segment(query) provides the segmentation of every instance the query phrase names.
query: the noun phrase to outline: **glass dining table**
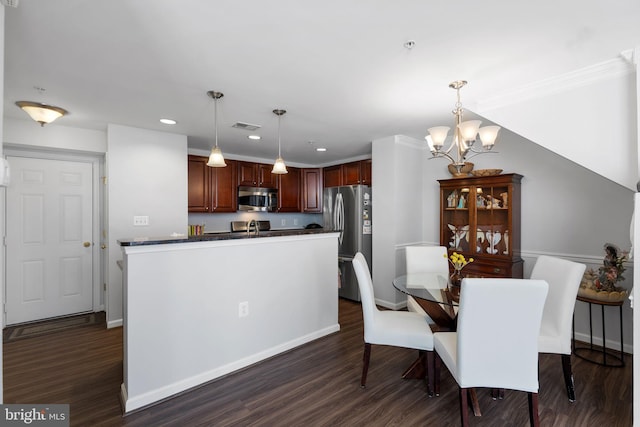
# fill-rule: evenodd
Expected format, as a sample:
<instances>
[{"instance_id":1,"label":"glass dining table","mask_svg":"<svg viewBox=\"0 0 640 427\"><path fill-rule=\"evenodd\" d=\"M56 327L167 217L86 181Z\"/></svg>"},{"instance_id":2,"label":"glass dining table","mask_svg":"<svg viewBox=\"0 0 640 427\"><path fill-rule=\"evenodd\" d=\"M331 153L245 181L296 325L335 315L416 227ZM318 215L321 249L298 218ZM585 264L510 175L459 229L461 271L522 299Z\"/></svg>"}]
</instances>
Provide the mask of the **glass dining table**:
<instances>
[{"instance_id":1,"label":"glass dining table","mask_svg":"<svg viewBox=\"0 0 640 427\"><path fill-rule=\"evenodd\" d=\"M430 326L434 332L443 331L455 331L457 314L459 302L459 289L450 286L448 276L438 273L415 273L396 277L392 282L394 287L399 291L414 298L434 322Z\"/></svg>"}]
</instances>

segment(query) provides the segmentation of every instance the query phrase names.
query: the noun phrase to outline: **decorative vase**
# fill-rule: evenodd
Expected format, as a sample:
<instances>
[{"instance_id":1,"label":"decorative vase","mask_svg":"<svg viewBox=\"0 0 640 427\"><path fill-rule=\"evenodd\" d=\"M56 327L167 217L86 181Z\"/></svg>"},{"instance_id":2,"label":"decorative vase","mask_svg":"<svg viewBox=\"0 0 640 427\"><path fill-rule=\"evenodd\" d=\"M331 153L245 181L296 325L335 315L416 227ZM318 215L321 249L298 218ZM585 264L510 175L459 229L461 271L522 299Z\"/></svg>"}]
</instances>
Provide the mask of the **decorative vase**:
<instances>
[{"instance_id":1,"label":"decorative vase","mask_svg":"<svg viewBox=\"0 0 640 427\"><path fill-rule=\"evenodd\" d=\"M451 293L454 297L459 297L461 287L461 283L463 278L461 270L454 269L454 270L450 277L449 284L449 289Z\"/></svg>"}]
</instances>

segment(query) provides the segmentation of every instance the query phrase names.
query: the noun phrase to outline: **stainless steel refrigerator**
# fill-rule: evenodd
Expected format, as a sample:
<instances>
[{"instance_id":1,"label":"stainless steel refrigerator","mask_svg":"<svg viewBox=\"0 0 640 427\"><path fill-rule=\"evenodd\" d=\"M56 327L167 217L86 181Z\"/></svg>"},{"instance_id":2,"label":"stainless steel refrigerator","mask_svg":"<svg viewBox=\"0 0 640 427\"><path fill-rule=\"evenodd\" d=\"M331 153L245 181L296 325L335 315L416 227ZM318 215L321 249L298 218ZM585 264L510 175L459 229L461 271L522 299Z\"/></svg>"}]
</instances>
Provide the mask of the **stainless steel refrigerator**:
<instances>
[{"instance_id":1,"label":"stainless steel refrigerator","mask_svg":"<svg viewBox=\"0 0 640 427\"><path fill-rule=\"evenodd\" d=\"M353 186L330 187L324 189L323 200L323 212L324 228L340 232L339 240L338 263L341 286L339 290L339 296L352 300L360 301L360 295L357 281L352 264L352 259L357 252L362 252L371 270L372 240L372 193L370 187L361 185L351 185Z\"/></svg>"}]
</instances>

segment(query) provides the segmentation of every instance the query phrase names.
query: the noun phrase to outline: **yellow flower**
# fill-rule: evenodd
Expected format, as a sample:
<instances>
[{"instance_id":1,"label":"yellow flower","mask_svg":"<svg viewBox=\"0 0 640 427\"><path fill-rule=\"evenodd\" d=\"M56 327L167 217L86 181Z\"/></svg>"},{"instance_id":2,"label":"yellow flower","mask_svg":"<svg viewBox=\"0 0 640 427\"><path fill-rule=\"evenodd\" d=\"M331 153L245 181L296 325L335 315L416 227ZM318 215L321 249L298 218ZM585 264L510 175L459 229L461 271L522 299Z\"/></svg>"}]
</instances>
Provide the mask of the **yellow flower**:
<instances>
[{"instance_id":1,"label":"yellow flower","mask_svg":"<svg viewBox=\"0 0 640 427\"><path fill-rule=\"evenodd\" d=\"M451 263L455 270L461 271L460 270L469 263L473 262L474 260L473 258L469 258L469 260L465 259L464 255L453 252L448 258L449 262Z\"/></svg>"}]
</instances>

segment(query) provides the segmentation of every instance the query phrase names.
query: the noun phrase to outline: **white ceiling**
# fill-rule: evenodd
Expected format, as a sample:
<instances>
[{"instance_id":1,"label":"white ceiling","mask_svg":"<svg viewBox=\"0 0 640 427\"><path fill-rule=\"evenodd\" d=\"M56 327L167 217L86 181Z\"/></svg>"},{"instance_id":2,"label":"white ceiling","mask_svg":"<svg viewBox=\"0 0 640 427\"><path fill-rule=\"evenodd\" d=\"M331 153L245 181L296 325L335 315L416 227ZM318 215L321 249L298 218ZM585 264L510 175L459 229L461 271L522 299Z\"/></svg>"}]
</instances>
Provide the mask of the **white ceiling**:
<instances>
[{"instance_id":1,"label":"white ceiling","mask_svg":"<svg viewBox=\"0 0 640 427\"><path fill-rule=\"evenodd\" d=\"M455 92L447 87L451 80L466 79L470 84L461 91L464 106L515 88L614 58L622 52L640 45L640 2L636 0L540 0L533 2L494 0L398 0L392 1L348 0L301 1L291 0L173 0L20 0L17 8L5 7L5 67L4 116L23 120L27 117L14 103L19 100L44 102L66 108L71 114L48 126L69 126L102 130L112 123L187 135L189 147L207 150L213 145L213 101L205 94L209 89L225 93L219 104L219 144L227 157L242 156L270 159L277 155L277 117L271 111L277 107L288 111L282 119L282 155L289 164L322 165L370 153L371 140L400 133L421 139L429 126L452 124L451 110L455 103ZM237 121L260 124L261 142L247 140L249 132L230 127ZM158 123L161 116L177 119L178 125L171 127ZM328 147L327 153L315 153L315 146ZM416 41L412 50L403 47L407 40ZM46 88L42 94L33 87Z\"/></svg>"}]
</instances>

